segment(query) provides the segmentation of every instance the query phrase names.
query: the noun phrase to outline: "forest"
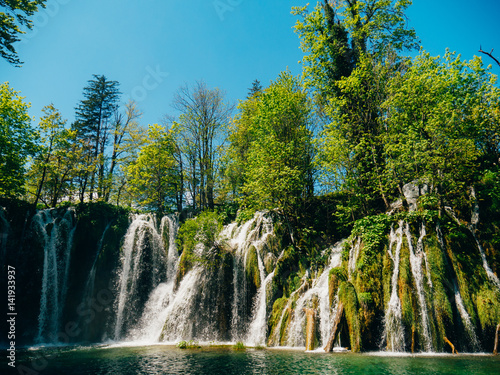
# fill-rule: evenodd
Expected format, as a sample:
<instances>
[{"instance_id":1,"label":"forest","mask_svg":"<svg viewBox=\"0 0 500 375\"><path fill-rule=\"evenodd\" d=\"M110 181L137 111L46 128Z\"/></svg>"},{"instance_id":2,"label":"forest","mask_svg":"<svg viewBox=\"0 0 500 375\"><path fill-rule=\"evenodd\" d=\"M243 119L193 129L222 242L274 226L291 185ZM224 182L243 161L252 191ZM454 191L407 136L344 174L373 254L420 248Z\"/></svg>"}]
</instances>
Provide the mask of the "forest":
<instances>
[{"instance_id":1,"label":"forest","mask_svg":"<svg viewBox=\"0 0 500 375\"><path fill-rule=\"evenodd\" d=\"M465 60L456 52L447 51L443 56L431 56L419 43L416 31L408 27L405 12L413 1L360 0L322 1L293 8L296 32L303 54L301 75L295 76L286 69L268 85L257 80L249 83L248 95L236 103L231 103L222 88L208 86L202 79L179 88L171 104L176 117L166 114L162 123L143 125L138 103L121 101L120 83L97 73L90 78L75 106L75 122L67 123L54 103L48 103L36 122L28 115L29 100L7 82L0 84L0 204L46 209L79 205L84 212L92 204L101 209L155 214L158 218L178 212L181 222L177 243L181 254L176 286L197 263L217 267L225 258L199 258L194 248L200 237L213 248L223 247L216 236L225 224L248 222L258 212L269 212L277 217L280 249L286 249L275 265L276 293L269 306L268 334L274 330L280 314L308 271L322 271L326 256L321 250L349 236L351 248L344 248L343 266L330 270L330 294L334 288L344 303L351 347L354 351L377 346L367 331L375 331L376 320L369 311L383 311L391 293L382 286L390 284L390 277L373 268L389 261L380 255L390 227L405 219L418 231L421 221L444 228L450 264L461 264L456 271L463 289L467 264L482 265L463 244L475 243L468 226L477 224L470 216L480 206L481 218L477 233L496 277L500 261L500 88L488 62L498 63L492 55ZM483 328L485 342L492 344L494 330L500 319L498 294L476 282L468 308L476 312L474 324ZM352 277L348 261L357 236L363 238L363 250L358 262L359 273ZM436 308L436 331L442 342L453 313ZM246 270L256 291L264 281L257 268ZM412 323L406 324L406 350L416 342L409 338ZM400 282L401 299L412 281ZM403 306L403 314L408 311L417 309L417 299L412 299L413 307ZM416 190L413 202L408 197L411 189ZM434 245L441 239L436 231ZM280 274L279 266L289 271ZM350 304L354 292L356 302Z\"/></svg>"}]
</instances>

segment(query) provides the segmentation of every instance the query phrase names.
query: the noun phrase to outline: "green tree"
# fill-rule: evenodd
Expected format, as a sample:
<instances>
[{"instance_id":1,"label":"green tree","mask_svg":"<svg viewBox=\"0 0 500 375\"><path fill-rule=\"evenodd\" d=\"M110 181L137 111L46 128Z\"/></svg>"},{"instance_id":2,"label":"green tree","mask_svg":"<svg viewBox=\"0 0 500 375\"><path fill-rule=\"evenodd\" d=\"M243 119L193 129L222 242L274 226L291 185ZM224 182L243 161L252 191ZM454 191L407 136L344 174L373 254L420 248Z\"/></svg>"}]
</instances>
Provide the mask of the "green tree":
<instances>
[{"instance_id":1,"label":"green tree","mask_svg":"<svg viewBox=\"0 0 500 375\"><path fill-rule=\"evenodd\" d=\"M118 106L118 102L120 94L118 87L119 83L115 81L109 81L105 76L94 75L94 79L90 80L85 88L83 94L85 99L80 102L76 110L76 121L74 126L77 131L77 137L85 143L85 149L89 153L86 157L86 165L80 179L80 201L84 200L87 188L89 188L89 197L91 201L96 190L98 198L104 198L106 191L106 176L105 172L107 164L106 156L105 152L108 145L112 119Z\"/></svg>"},{"instance_id":2,"label":"green tree","mask_svg":"<svg viewBox=\"0 0 500 375\"><path fill-rule=\"evenodd\" d=\"M468 61L463 61L453 53L447 53L442 59L423 52L406 66L404 74L396 75L391 81L389 87L389 96L384 105L386 112L388 132L384 139L388 176L395 184L402 184L414 180L418 180L431 186L439 198L441 210L445 202L455 206L464 202L469 187L481 177L481 169L493 167L498 161L500 140L499 136L498 111L500 107L500 91L495 85L496 77L488 73L479 58Z\"/></svg>"},{"instance_id":3,"label":"green tree","mask_svg":"<svg viewBox=\"0 0 500 375\"><path fill-rule=\"evenodd\" d=\"M24 33L21 27L27 27L28 29L32 29L32 21L28 18L38 11L38 6L45 7L46 0L35 0L31 1L27 0L0 0L0 6L2 10L0 13L0 56L5 59L10 63L19 66L22 64L13 45L16 42L20 40L18 36Z\"/></svg>"},{"instance_id":4,"label":"green tree","mask_svg":"<svg viewBox=\"0 0 500 375\"><path fill-rule=\"evenodd\" d=\"M55 207L64 192L69 194L68 185L71 179L74 163L74 149L73 147L75 132L65 128L66 120L63 119L59 111L51 104L41 109L44 115L40 118L39 129L40 134L38 151L33 159L30 170L28 174L30 180L28 185L31 194L35 197L34 201L35 205L41 200L48 207Z\"/></svg>"},{"instance_id":5,"label":"green tree","mask_svg":"<svg viewBox=\"0 0 500 375\"><path fill-rule=\"evenodd\" d=\"M309 128L311 124L311 105L306 93L297 79L285 72L257 98L256 107L251 118L248 131L251 135L248 147L242 201L244 206L256 209L281 209L289 220L295 220L305 199L313 195L312 141L312 134Z\"/></svg>"},{"instance_id":6,"label":"green tree","mask_svg":"<svg viewBox=\"0 0 500 375\"><path fill-rule=\"evenodd\" d=\"M319 104L326 105L330 97L336 94L337 89L333 82L349 75L358 64L362 56L368 54L375 58L383 58L391 51L400 51L417 47L415 30L406 28L406 18L404 11L412 4L412 0L340 0L335 2L325 0L317 2L316 7L312 11L308 11L308 6L292 7L292 13L302 18L296 24L295 29L301 40L301 48L306 54L303 59L305 82L306 87L313 89Z\"/></svg>"},{"instance_id":7,"label":"green tree","mask_svg":"<svg viewBox=\"0 0 500 375\"><path fill-rule=\"evenodd\" d=\"M254 94L244 101L240 101L237 107L238 112L230 125L228 138L229 140L229 145L225 150L223 158L224 189L227 195L231 194L231 200L234 201L241 196L241 189L245 183L245 174L248 158L248 153L251 143L255 140L255 136L253 132L253 124L255 116L257 112L257 105L262 92L260 91Z\"/></svg>"},{"instance_id":8,"label":"green tree","mask_svg":"<svg viewBox=\"0 0 500 375\"><path fill-rule=\"evenodd\" d=\"M142 114L137 107L135 102L131 101L125 105L125 114L116 110L114 119L112 123L111 134L113 143L110 158L110 163L105 183L104 192L104 201L109 202L112 193L118 193L117 190L123 189L122 183L126 180L122 179L121 182L116 183L115 178L115 171L120 168L120 164L125 162L133 153L133 147L137 146L137 140L140 138L138 133L143 131L138 122Z\"/></svg>"},{"instance_id":9,"label":"green tree","mask_svg":"<svg viewBox=\"0 0 500 375\"><path fill-rule=\"evenodd\" d=\"M24 102L19 92L14 91L7 82L0 85L0 196L13 197L23 193L24 189L25 173L25 167L28 156L32 155L36 149L35 140L36 136L36 132L31 126L31 120L28 114L29 105Z\"/></svg>"},{"instance_id":10,"label":"green tree","mask_svg":"<svg viewBox=\"0 0 500 375\"><path fill-rule=\"evenodd\" d=\"M389 63L377 63L365 55L360 61L349 77L345 77L335 83L339 93L331 99L327 111L330 121L324 128L318 141L320 151L318 161L322 168L321 184L329 190L344 190L350 193L351 200L347 202L345 209L350 211L353 220L355 210L363 215L369 214L373 209L377 210L381 208L379 203L388 208L389 204L387 184L384 179L385 161L383 153L383 139L385 128L382 119L383 112L381 107L385 99L388 79L394 72L394 65Z\"/></svg>"},{"instance_id":11,"label":"green tree","mask_svg":"<svg viewBox=\"0 0 500 375\"><path fill-rule=\"evenodd\" d=\"M261 92L262 92L263 88L259 80L255 79L252 83L252 85L250 89L249 87L249 92L247 96L247 99Z\"/></svg>"},{"instance_id":12,"label":"green tree","mask_svg":"<svg viewBox=\"0 0 500 375\"><path fill-rule=\"evenodd\" d=\"M155 124L149 126L148 137L144 145L139 152L137 159L128 166L128 174L130 189L135 199L141 207L155 211L161 216L176 206L176 193L179 188L179 170L174 156L175 150L175 144L173 130L167 130L159 125Z\"/></svg>"}]
</instances>

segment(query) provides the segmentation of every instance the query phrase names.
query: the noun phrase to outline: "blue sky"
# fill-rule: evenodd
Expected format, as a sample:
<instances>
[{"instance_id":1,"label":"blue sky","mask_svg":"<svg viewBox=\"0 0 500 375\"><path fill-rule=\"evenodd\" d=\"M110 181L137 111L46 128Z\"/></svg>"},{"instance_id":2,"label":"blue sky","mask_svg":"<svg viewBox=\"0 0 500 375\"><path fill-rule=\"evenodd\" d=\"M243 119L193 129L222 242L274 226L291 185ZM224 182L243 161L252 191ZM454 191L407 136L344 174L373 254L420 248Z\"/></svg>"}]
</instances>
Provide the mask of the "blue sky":
<instances>
[{"instance_id":1,"label":"blue sky","mask_svg":"<svg viewBox=\"0 0 500 375\"><path fill-rule=\"evenodd\" d=\"M6 81L32 104L30 115L38 121L43 106L53 103L71 123L74 119L74 108L82 98L82 91L93 74L103 74L109 79L118 81L124 98L135 98L143 114L142 124L158 122L164 114L176 114L170 105L175 92L181 85L203 79L211 87L218 87L226 91L228 100L244 99L253 80L258 79L265 85L276 78L282 70L289 68L295 75L301 72L298 62L302 57L297 36L292 29L297 18L289 14L292 6L303 5L308 1L292 0L92 0L47 0L47 9L40 11L35 18L35 27L16 45L20 57L25 63L22 68L16 68L0 60L0 81ZM433 55L443 55L447 47L468 59L476 55L480 45L486 50L496 49L493 54L500 59L500 0L414 0L407 13L410 26L415 28L423 47ZM488 64L494 62L483 54L483 60ZM500 74L500 67L493 66L493 73Z\"/></svg>"}]
</instances>

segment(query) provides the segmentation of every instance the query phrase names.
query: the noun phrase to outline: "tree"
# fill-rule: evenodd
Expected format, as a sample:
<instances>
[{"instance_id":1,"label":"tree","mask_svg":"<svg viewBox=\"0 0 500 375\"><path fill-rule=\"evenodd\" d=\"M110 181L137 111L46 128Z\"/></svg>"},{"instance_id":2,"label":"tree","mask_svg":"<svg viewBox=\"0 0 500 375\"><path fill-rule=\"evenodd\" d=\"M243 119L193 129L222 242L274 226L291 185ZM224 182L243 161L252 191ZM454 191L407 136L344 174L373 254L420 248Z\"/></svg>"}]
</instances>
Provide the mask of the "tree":
<instances>
[{"instance_id":1,"label":"tree","mask_svg":"<svg viewBox=\"0 0 500 375\"><path fill-rule=\"evenodd\" d=\"M209 89L203 81L198 81L192 88L185 86L178 90L175 97L173 107L181 112L178 123L182 144L181 148L187 162L188 176L188 182L190 186L192 206L196 209L197 200L199 209L214 208L216 176L218 167L217 163L221 145L223 141L226 127L234 107L223 100L225 95L219 88Z\"/></svg>"},{"instance_id":2,"label":"tree","mask_svg":"<svg viewBox=\"0 0 500 375\"><path fill-rule=\"evenodd\" d=\"M34 157L30 170L28 174L30 181L31 194L35 197L34 201L35 207L40 200L48 207L55 207L57 204L64 190L65 186L71 179L71 173L74 167L74 149L73 147L75 132L65 128L66 120L63 119L59 111L51 104L41 109L44 115L40 118L39 129L40 134L38 151Z\"/></svg>"},{"instance_id":3,"label":"tree","mask_svg":"<svg viewBox=\"0 0 500 375\"><path fill-rule=\"evenodd\" d=\"M88 82L88 86L84 88L84 94L85 99L81 101L76 110L76 121L74 126L77 131L77 137L85 143L85 148L87 151L85 170L80 179L80 201L84 200L87 187L89 183L89 197L91 201L97 185L97 194L98 198L104 198L106 189L105 174L106 161L105 152L109 141L110 125L111 120L118 106L118 102L120 94L118 89L119 83L115 81L110 81L104 76L93 75L94 79Z\"/></svg>"},{"instance_id":4,"label":"tree","mask_svg":"<svg viewBox=\"0 0 500 375\"><path fill-rule=\"evenodd\" d=\"M132 147L137 145L135 141L138 138L137 133L142 131L138 123L138 119L143 115L138 109L135 102L131 101L125 105L125 115L118 111L115 112L115 117L112 126L111 133L113 141L112 152L111 152L109 169L105 183L104 194L104 200L108 203L113 189L114 175L116 168L126 157L130 155Z\"/></svg>"},{"instance_id":5,"label":"tree","mask_svg":"<svg viewBox=\"0 0 500 375\"><path fill-rule=\"evenodd\" d=\"M31 120L28 114L29 105L24 102L19 92L14 91L7 82L0 85L0 196L13 197L23 193L24 189L25 171L25 167L28 156L34 154L36 147L35 141L36 135L35 131L31 126Z\"/></svg>"},{"instance_id":6,"label":"tree","mask_svg":"<svg viewBox=\"0 0 500 375\"><path fill-rule=\"evenodd\" d=\"M301 40L301 48L306 54L303 59L305 83L306 88L313 90L318 106L322 107L328 104L329 98L337 94L337 88L334 83L340 79L349 76L354 68L359 64L362 56L367 54L376 59L383 59L391 51L411 50L418 47L414 29L406 29L406 18L404 12L411 4L411 0L398 1L394 0L341 0L334 2L324 0L318 2L314 10L308 12L308 6L293 7L292 13L303 18L296 23L295 29Z\"/></svg>"},{"instance_id":7,"label":"tree","mask_svg":"<svg viewBox=\"0 0 500 375\"><path fill-rule=\"evenodd\" d=\"M379 199L387 209L389 204L387 183L383 180L385 166L382 139L384 131L380 117L383 112L380 107L385 97L385 88L388 78L401 62L397 52L417 47L415 32L406 27L404 11L412 1L376 0L340 0L335 2L323 0L310 13L306 7L293 7L293 13L302 17L295 26L300 37L302 49L306 54L303 60L305 85L313 94L319 119L324 123L320 145L319 162L327 179L323 179L323 186L349 191L352 201L347 203L346 209L352 212L360 209L365 216L373 209L378 209Z\"/></svg>"},{"instance_id":8,"label":"tree","mask_svg":"<svg viewBox=\"0 0 500 375\"><path fill-rule=\"evenodd\" d=\"M32 29L32 21L28 18L38 11L39 6L45 8L45 4L46 0L0 0L0 5L3 10L0 14L0 55L10 63L19 66L22 64L13 45L15 42L19 41L18 35L25 33L20 29L23 27L27 27L28 29Z\"/></svg>"},{"instance_id":9,"label":"tree","mask_svg":"<svg viewBox=\"0 0 500 375\"><path fill-rule=\"evenodd\" d=\"M174 157L175 149L175 144L172 130L167 130L159 125L155 124L149 126L148 137L144 145L141 149L136 160L128 167L128 173L130 188L136 200L141 207L155 211L160 217L176 206L176 193L179 187L179 175L176 161Z\"/></svg>"},{"instance_id":10,"label":"tree","mask_svg":"<svg viewBox=\"0 0 500 375\"><path fill-rule=\"evenodd\" d=\"M238 112L230 125L228 138L229 144L223 157L223 162L224 186L227 193L231 192L233 202L241 196L241 190L244 185L246 180L245 173L248 162L248 154L251 144L255 139L255 135L253 131L253 124L257 111L259 99L262 94L262 90L249 97L244 101L240 101L237 107Z\"/></svg>"},{"instance_id":11,"label":"tree","mask_svg":"<svg viewBox=\"0 0 500 375\"><path fill-rule=\"evenodd\" d=\"M249 90L249 92L247 98L248 99L253 96L261 92L263 88L259 80L255 79L252 83L252 87Z\"/></svg>"},{"instance_id":12,"label":"tree","mask_svg":"<svg viewBox=\"0 0 500 375\"><path fill-rule=\"evenodd\" d=\"M312 139L312 134L309 128L311 119L311 107L307 94L300 85L299 81L288 72L284 72L256 100L256 107L248 125L251 136L248 151L242 200L244 206L256 209L273 209L277 208L283 211L289 221L297 217L303 202L313 194Z\"/></svg>"},{"instance_id":13,"label":"tree","mask_svg":"<svg viewBox=\"0 0 500 375\"><path fill-rule=\"evenodd\" d=\"M319 161L323 168L322 185L332 190L342 189L350 193L351 201L347 202L346 209L352 213L356 211L361 211L363 215L369 214L372 209L378 209L380 199L385 207L389 208L388 189L384 180L385 161L383 153L383 137L385 129L382 119L383 112L381 107L385 99L387 82L390 76L394 73L395 69L393 64L376 63L368 56L362 58L349 77L345 77L335 83L339 93L331 99L327 111L331 122L325 126L318 141L320 148Z\"/></svg>"},{"instance_id":14,"label":"tree","mask_svg":"<svg viewBox=\"0 0 500 375\"><path fill-rule=\"evenodd\" d=\"M392 181L401 184L415 180L428 184L439 199L441 210L445 203L457 206L467 199L467 188L480 178L483 169L494 168L498 160L500 145L498 116L500 105L500 91L495 85L495 77L489 74L477 57L467 63L448 51L442 60L423 52L408 64L404 73L394 76L391 80L388 92L389 96L384 104L386 112L388 131L384 141L387 158L387 172Z\"/></svg>"}]
</instances>

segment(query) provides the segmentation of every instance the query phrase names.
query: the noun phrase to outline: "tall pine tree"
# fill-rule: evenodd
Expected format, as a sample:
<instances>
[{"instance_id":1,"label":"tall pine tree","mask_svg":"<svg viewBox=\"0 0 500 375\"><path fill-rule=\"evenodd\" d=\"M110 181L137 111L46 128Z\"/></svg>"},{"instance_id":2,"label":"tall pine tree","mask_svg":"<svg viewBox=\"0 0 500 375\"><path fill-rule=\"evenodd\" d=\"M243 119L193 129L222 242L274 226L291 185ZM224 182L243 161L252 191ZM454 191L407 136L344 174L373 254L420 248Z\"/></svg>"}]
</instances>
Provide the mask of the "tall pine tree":
<instances>
[{"instance_id":1,"label":"tall pine tree","mask_svg":"<svg viewBox=\"0 0 500 375\"><path fill-rule=\"evenodd\" d=\"M86 148L86 171L81 175L80 182L80 200L84 201L87 188L89 188L89 199L92 200L95 192L99 198L104 196L105 184L105 174L106 162L105 151L108 144L111 119L117 108L120 95L118 81L110 81L103 75L93 75L94 79L90 80L84 90L83 94L85 99L80 102L76 109L76 120L74 127L77 132L77 137Z\"/></svg>"}]
</instances>

